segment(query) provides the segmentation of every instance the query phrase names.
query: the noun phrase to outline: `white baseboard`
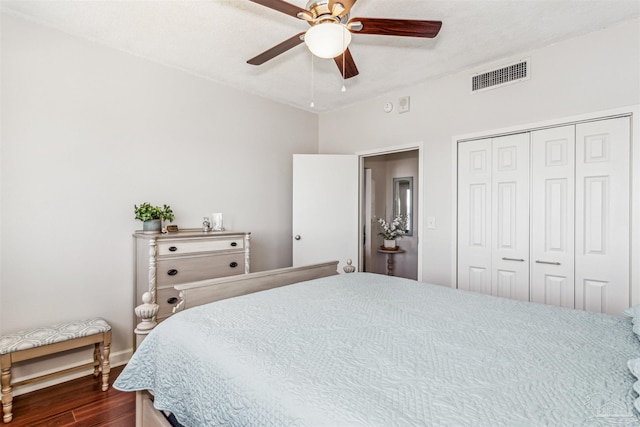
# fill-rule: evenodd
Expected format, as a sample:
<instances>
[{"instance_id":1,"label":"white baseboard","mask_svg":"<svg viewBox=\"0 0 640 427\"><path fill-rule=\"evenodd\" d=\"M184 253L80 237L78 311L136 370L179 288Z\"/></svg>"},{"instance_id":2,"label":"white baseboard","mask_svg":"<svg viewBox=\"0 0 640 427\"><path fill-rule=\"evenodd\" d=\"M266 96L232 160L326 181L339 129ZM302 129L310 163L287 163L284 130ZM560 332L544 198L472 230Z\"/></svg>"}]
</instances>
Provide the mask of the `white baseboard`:
<instances>
[{"instance_id":1,"label":"white baseboard","mask_svg":"<svg viewBox=\"0 0 640 427\"><path fill-rule=\"evenodd\" d=\"M47 380L40 381L13 388L13 395L17 396L65 382L93 374L93 368L86 368L88 369L78 371ZM127 363L133 354L133 349L129 349L119 352L111 353L109 358L111 367L121 366ZM92 358L73 365L62 366L56 369L41 372L36 375L39 376L70 368L92 362ZM30 378L36 377L35 375L11 379L15 382L26 380ZM110 378L110 382L114 379Z\"/></svg>"}]
</instances>

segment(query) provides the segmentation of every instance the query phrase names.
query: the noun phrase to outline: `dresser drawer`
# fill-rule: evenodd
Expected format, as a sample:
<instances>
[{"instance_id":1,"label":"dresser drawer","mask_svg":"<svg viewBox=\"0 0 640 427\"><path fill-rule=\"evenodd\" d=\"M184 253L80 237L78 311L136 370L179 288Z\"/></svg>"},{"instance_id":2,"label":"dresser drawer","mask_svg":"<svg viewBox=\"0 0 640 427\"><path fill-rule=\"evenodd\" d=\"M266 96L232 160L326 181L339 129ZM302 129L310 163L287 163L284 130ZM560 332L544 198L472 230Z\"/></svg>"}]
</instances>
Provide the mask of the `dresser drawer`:
<instances>
[{"instance_id":1,"label":"dresser drawer","mask_svg":"<svg viewBox=\"0 0 640 427\"><path fill-rule=\"evenodd\" d=\"M172 314L172 310L179 301L179 291L171 287L167 288L159 289L157 290L156 301L159 306L159 310L157 316L160 320L161 319L165 318Z\"/></svg>"},{"instance_id":2,"label":"dresser drawer","mask_svg":"<svg viewBox=\"0 0 640 427\"><path fill-rule=\"evenodd\" d=\"M194 239L175 241L166 241L158 242L158 256L189 254L204 252L218 251L240 249L244 249L244 239Z\"/></svg>"},{"instance_id":3,"label":"dresser drawer","mask_svg":"<svg viewBox=\"0 0 640 427\"><path fill-rule=\"evenodd\" d=\"M157 286L163 286L213 278L241 274L245 273L244 254L231 254L223 254L203 256L179 257L167 259L159 259L157 263L157 273L156 280Z\"/></svg>"}]
</instances>

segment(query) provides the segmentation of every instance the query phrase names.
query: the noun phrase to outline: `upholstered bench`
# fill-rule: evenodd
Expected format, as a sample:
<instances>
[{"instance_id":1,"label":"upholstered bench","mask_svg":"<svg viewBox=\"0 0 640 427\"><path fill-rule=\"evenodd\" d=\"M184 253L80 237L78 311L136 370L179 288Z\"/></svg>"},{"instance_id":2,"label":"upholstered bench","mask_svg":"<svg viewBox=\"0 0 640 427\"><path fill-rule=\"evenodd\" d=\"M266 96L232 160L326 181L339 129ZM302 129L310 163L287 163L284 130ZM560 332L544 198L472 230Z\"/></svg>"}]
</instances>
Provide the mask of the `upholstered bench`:
<instances>
[{"instance_id":1,"label":"upholstered bench","mask_svg":"<svg viewBox=\"0 0 640 427\"><path fill-rule=\"evenodd\" d=\"M110 368L109 358L111 338L111 326L100 317L81 321L64 323L46 327L20 331L0 337L1 398L3 409L3 420L6 424L12 420L12 404L13 398L12 387L50 378L90 367L95 368L93 373L96 378L102 371L102 391L107 391ZM94 344L93 362L18 382L11 383L11 372L12 364ZM102 343L102 352L100 348Z\"/></svg>"}]
</instances>

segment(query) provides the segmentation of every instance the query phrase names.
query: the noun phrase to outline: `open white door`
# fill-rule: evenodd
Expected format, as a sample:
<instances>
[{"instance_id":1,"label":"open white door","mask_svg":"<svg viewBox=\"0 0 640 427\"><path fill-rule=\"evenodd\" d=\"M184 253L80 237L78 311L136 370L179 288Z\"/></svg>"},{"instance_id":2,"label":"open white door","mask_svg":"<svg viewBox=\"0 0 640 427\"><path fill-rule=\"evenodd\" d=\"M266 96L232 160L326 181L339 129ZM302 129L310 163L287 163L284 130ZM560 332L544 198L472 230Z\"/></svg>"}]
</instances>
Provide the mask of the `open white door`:
<instances>
[{"instance_id":1,"label":"open white door","mask_svg":"<svg viewBox=\"0 0 640 427\"><path fill-rule=\"evenodd\" d=\"M359 241L358 222L358 179L358 158L354 155L293 155L293 228L293 267L334 260L338 260L340 273L348 258L352 260L354 266L358 269L358 245Z\"/></svg>"}]
</instances>

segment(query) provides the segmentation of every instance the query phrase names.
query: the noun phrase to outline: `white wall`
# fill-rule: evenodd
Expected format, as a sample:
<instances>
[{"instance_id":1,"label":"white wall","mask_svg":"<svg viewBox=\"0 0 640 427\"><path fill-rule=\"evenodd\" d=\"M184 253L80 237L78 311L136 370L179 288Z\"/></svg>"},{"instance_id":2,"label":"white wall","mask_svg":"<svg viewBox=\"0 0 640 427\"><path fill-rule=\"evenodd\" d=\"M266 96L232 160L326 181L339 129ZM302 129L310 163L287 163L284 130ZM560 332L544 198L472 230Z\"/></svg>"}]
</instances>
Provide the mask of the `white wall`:
<instances>
[{"instance_id":1,"label":"white wall","mask_svg":"<svg viewBox=\"0 0 640 427\"><path fill-rule=\"evenodd\" d=\"M148 201L154 204L171 204L180 228L200 227L203 215L223 211L226 229L252 232L252 271L291 266L291 231L292 153L317 153L318 119L315 115L228 88L4 13L1 30L2 77L1 208L1 239L0 332L101 315L115 327L112 354L116 360L126 358L132 347L133 273L132 231L142 227L134 218L134 204ZM68 357L51 363L75 363ZM25 373L46 367L25 368Z\"/></svg>"},{"instance_id":2,"label":"white wall","mask_svg":"<svg viewBox=\"0 0 640 427\"><path fill-rule=\"evenodd\" d=\"M452 281L451 267L453 246L452 231L455 214L452 210L452 196L456 193L452 187L452 136L531 123L621 107L640 103L640 20L635 19L610 28L572 39L501 61L397 91L343 110L322 114L320 118L320 153L352 153L424 140L424 217L436 217L436 229L423 229L423 280L434 283L450 285ZM474 74L527 57L531 58L531 80L470 95L470 78ZM384 103L391 100L396 105L399 97L411 96L410 113L398 114L396 110L388 115L383 110Z\"/></svg>"}]
</instances>

